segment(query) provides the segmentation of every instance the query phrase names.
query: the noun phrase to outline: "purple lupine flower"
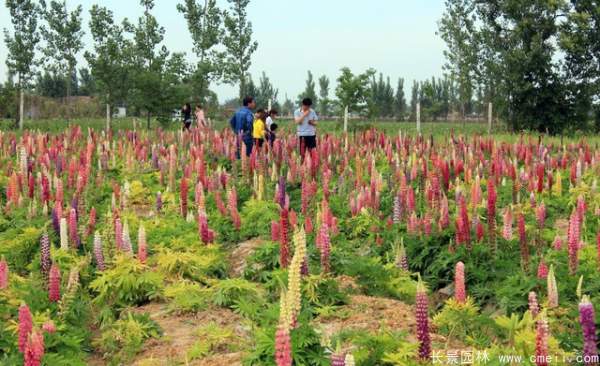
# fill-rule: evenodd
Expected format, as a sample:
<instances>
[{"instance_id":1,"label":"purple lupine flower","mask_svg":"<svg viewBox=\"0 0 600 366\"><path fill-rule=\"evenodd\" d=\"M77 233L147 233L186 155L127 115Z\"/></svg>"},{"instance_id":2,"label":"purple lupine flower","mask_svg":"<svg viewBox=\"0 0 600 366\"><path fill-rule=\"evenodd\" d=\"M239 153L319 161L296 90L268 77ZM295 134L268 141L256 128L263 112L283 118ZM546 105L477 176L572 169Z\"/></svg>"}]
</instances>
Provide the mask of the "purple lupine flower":
<instances>
[{"instance_id":1,"label":"purple lupine flower","mask_svg":"<svg viewBox=\"0 0 600 366\"><path fill-rule=\"evenodd\" d=\"M419 281L417 285L415 306L416 316L416 323L417 339L419 342L419 357L423 360L429 360L431 353L431 340L429 331L428 312L428 298L425 286L419 277Z\"/></svg>"},{"instance_id":2,"label":"purple lupine flower","mask_svg":"<svg viewBox=\"0 0 600 366\"><path fill-rule=\"evenodd\" d=\"M281 208L284 208L285 204L285 199L286 193L285 195L286 187L286 180L285 176L280 176L278 181L278 185L279 191L278 197L280 197L280 201L278 202Z\"/></svg>"},{"instance_id":3,"label":"purple lupine flower","mask_svg":"<svg viewBox=\"0 0 600 366\"><path fill-rule=\"evenodd\" d=\"M51 262L50 243L48 235L45 231L41 236L40 243L40 260L41 270L44 276L44 277L48 276L52 263Z\"/></svg>"},{"instance_id":4,"label":"purple lupine flower","mask_svg":"<svg viewBox=\"0 0 600 366\"><path fill-rule=\"evenodd\" d=\"M583 333L583 338L584 342L583 349L584 360L585 365L590 365L597 364L598 357L597 344L595 320L595 315L593 305L587 296L584 296L579 305L580 321Z\"/></svg>"}]
</instances>

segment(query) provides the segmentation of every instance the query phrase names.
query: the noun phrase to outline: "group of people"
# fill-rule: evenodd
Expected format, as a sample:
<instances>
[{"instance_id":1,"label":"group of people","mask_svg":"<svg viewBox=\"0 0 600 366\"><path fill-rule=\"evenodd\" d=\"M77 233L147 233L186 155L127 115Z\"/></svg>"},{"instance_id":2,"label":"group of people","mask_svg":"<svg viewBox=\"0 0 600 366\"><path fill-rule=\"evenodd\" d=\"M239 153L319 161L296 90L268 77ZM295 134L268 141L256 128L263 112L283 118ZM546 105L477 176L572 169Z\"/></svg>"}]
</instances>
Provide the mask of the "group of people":
<instances>
[{"instance_id":1,"label":"group of people","mask_svg":"<svg viewBox=\"0 0 600 366\"><path fill-rule=\"evenodd\" d=\"M254 148L262 149L266 139L268 146L272 146L276 136L276 131L278 126L275 122L278 114L276 110L267 111L263 109L259 109L255 113L251 112L256 108L256 100L252 97L245 97L243 100L243 106L236 111L230 120L230 125L233 131L238 137L237 150L236 154L239 160L242 147L242 142L245 146L245 155L250 156ZM303 99L301 107L294 112L294 121L297 127L301 157L304 157L306 151L316 148L316 128L318 117L316 113L312 108L312 100L308 98Z\"/></svg>"},{"instance_id":2,"label":"group of people","mask_svg":"<svg viewBox=\"0 0 600 366\"><path fill-rule=\"evenodd\" d=\"M192 111L190 103L187 103L182 107L181 112L183 124L183 130L189 130L193 122L192 117ZM208 127L208 123L205 117L204 110L202 106L199 104L195 106L194 116L196 123L199 127Z\"/></svg>"}]
</instances>

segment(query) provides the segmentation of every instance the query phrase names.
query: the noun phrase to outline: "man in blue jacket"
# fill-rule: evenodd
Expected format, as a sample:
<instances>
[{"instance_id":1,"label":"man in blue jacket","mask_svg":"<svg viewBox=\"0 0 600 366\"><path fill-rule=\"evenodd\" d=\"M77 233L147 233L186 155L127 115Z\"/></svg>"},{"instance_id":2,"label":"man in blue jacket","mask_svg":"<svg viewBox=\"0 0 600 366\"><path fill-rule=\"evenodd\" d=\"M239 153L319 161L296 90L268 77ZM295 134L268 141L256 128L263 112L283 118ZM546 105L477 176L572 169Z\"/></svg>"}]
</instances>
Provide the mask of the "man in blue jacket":
<instances>
[{"instance_id":1,"label":"man in blue jacket","mask_svg":"<svg viewBox=\"0 0 600 366\"><path fill-rule=\"evenodd\" d=\"M237 143L236 157L240 160L241 141L243 141L246 147L246 155L250 157L253 147L253 140L252 136L254 117L252 110L256 107L256 103L253 97L248 96L243 99L243 106L237 110L230 120L230 124L232 129L238 138Z\"/></svg>"}]
</instances>

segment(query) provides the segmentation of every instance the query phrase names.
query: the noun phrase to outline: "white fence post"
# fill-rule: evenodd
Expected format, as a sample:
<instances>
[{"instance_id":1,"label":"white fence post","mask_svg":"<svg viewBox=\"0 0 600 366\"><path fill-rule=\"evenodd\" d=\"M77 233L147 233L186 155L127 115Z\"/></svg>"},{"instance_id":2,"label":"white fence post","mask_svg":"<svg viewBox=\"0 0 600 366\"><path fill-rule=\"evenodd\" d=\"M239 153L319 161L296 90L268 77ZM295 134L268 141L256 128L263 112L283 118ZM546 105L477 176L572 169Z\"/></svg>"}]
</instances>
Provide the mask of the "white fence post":
<instances>
[{"instance_id":1,"label":"white fence post","mask_svg":"<svg viewBox=\"0 0 600 366\"><path fill-rule=\"evenodd\" d=\"M420 103L417 103L416 106L416 125L417 133L419 134L421 133L421 129L420 112Z\"/></svg>"},{"instance_id":2,"label":"white fence post","mask_svg":"<svg viewBox=\"0 0 600 366\"><path fill-rule=\"evenodd\" d=\"M492 102L489 102L488 109L488 134L491 134L492 126L492 111L493 105L492 107Z\"/></svg>"},{"instance_id":3,"label":"white fence post","mask_svg":"<svg viewBox=\"0 0 600 366\"><path fill-rule=\"evenodd\" d=\"M347 133L348 115L348 106L346 106L344 112L344 133Z\"/></svg>"}]
</instances>

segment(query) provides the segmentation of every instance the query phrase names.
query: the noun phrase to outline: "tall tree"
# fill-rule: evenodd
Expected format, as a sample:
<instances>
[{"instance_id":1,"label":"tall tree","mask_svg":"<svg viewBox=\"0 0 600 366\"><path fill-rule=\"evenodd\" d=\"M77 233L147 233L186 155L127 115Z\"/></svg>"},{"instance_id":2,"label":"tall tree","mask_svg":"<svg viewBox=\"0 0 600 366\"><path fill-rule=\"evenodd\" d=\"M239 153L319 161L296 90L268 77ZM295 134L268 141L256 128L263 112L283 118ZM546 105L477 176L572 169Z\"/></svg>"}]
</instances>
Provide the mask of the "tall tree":
<instances>
[{"instance_id":1,"label":"tall tree","mask_svg":"<svg viewBox=\"0 0 600 366\"><path fill-rule=\"evenodd\" d=\"M331 101L329 98L329 88L330 80L325 74L318 79L319 85L319 113L323 116L329 116L331 112L330 109Z\"/></svg>"},{"instance_id":2,"label":"tall tree","mask_svg":"<svg viewBox=\"0 0 600 366\"><path fill-rule=\"evenodd\" d=\"M240 100L244 97L244 92L246 88L245 84L248 80L247 76L251 63L251 57L258 47L258 43L252 40L252 24L247 18L247 7L251 0L227 0L230 4L230 10L225 13L224 23L225 29L225 35L223 39L223 43L227 52L225 60L225 80L230 83L238 83L240 92L239 94Z\"/></svg>"},{"instance_id":3,"label":"tall tree","mask_svg":"<svg viewBox=\"0 0 600 366\"><path fill-rule=\"evenodd\" d=\"M47 25L41 28L46 44L45 52L47 57L54 60L53 67L65 77L66 83L67 121L70 117L70 103L72 87L72 83L69 81L76 69L77 59L77 55L83 47L82 39L84 32L81 27L82 23L81 17L82 5L77 6L71 13L67 10L66 0L61 1L51 0L47 9L44 3L44 15Z\"/></svg>"},{"instance_id":4,"label":"tall tree","mask_svg":"<svg viewBox=\"0 0 600 366\"><path fill-rule=\"evenodd\" d=\"M284 115L290 116L291 115L294 113L294 103L286 94L284 102L282 106L282 111L280 112Z\"/></svg>"},{"instance_id":5,"label":"tall tree","mask_svg":"<svg viewBox=\"0 0 600 366\"><path fill-rule=\"evenodd\" d=\"M348 107L349 112L363 113L367 107L367 103L369 95L369 83L372 77L375 73L375 70L369 69L362 74L354 75L348 67L341 68L341 74L337 80L336 94L340 108L342 109Z\"/></svg>"},{"instance_id":6,"label":"tall tree","mask_svg":"<svg viewBox=\"0 0 600 366\"><path fill-rule=\"evenodd\" d=\"M397 121L402 121L406 113L406 102L404 90L404 79L399 77L394 100L394 115Z\"/></svg>"},{"instance_id":7,"label":"tall tree","mask_svg":"<svg viewBox=\"0 0 600 366\"><path fill-rule=\"evenodd\" d=\"M128 53L132 46L124 38L123 27L115 23L112 11L95 4L90 10L90 31L94 42L93 51L85 51L85 57L91 69L91 75L94 79L97 90L101 99L106 106L106 124L109 129L112 116L112 108L116 103L125 99L130 83L129 71L127 61Z\"/></svg>"},{"instance_id":8,"label":"tall tree","mask_svg":"<svg viewBox=\"0 0 600 366\"><path fill-rule=\"evenodd\" d=\"M147 121L147 126L149 130L151 117L174 106L167 106L162 103L168 90L164 78L164 70L169 53L165 46L159 47L164 38L165 30L158 23L151 11L154 6L154 0L140 0L140 4L144 7L144 14L139 18L136 27L126 22L125 27L127 31L133 34L133 46L130 53L133 76L133 88L130 98L132 102L137 108L145 113Z\"/></svg>"},{"instance_id":9,"label":"tall tree","mask_svg":"<svg viewBox=\"0 0 600 366\"><path fill-rule=\"evenodd\" d=\"M259 83L255 97L258 108L262 108L267 109L268 105L268 101L271 100L272 108L277 109L277 101L278 89L274 88L270 80L263 71L260 80L259 78Z\"/></svg>"},{"instance_id":10,"label":"tall tree","mask_svg":"<svg viewBox=\"0 0 600 366\"><path fill-rule=\"evenodd\" d=\"M96 87L94 78L89 69L85 67L79 69L79 95L90 96L94 95L96 91Z\"/></svg>"},{"instance_id":11,"label":"tall tree","mask_svg":"<svg viewBox=\"0 0 600 366\"><path fill-rule=\"evenodd\" d=\"M297 105L301 104L302 99L306 98L310 98L313 103L313 108L318 108L318 99L316 91L316 87L312 72L308 70L307 74L307 78L304 91L298 95Z\"/></svg>"},{"instance_id":12,"label":"tall tree","mask_svg":"<svg viewBox=\"0 0 600 366\"><path fill-rule=\"evenodd\" d=\"M31 0L6 0L6 6L9 11L13 28L12 35L5 27L4 32L4 37L8 52L6 64L10 72L17 75L17 87L19 94L19 128L23 129L24 113L24 90L27 86L31 78L32 69L35 65L35 49L40 39L38 29L38 19L41 9Z\"/></svg>"},{"instance_id":13,"label":"tall tree","mask_svg":"<svg viewBox=\"0 0 600 366\"><path fill-rule=\"evenodd\" d=\"M458 86L458 95L461 105L461 112L463 119L469 111L473 95L475 75L478 63L478 44L475 29L476 18L475 13L475 2L472 0L446 0L445 4L446 8L444 15L438 25L438 33L446 43L448 49L443 52L447 62L444 66Z\"/></svg>"},{"instance_id":14,"label":"tall tree","mask_svg":"<svg viewBox=\"0 0 600 366\"><path fill-rule=\"evenodd\" d=\"M198 59L192 80L194 92L202 102L205 102L211 82L217 81L221 78L223 71L221 66L224 56L223 52L215 49L223 39L224 31L222 27L223 19L223 12L217 7L216 0L204 0L204 4L194 0L185 0L185 2L177 5L178 11L184 14L194 46L194 51Z\"/></svg>"}]
</instances>

